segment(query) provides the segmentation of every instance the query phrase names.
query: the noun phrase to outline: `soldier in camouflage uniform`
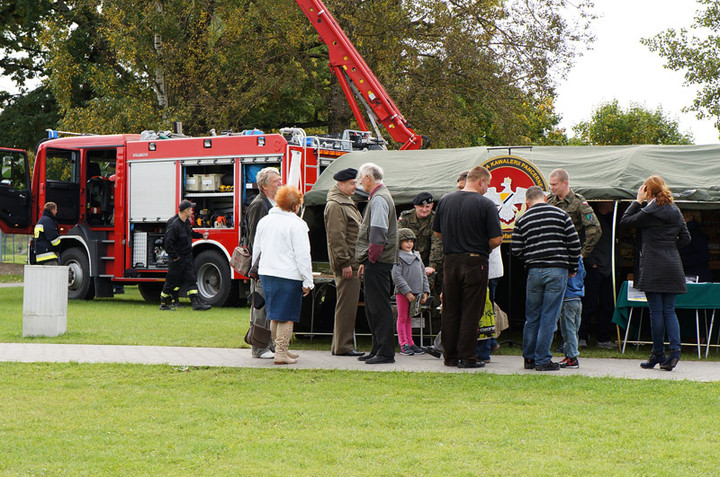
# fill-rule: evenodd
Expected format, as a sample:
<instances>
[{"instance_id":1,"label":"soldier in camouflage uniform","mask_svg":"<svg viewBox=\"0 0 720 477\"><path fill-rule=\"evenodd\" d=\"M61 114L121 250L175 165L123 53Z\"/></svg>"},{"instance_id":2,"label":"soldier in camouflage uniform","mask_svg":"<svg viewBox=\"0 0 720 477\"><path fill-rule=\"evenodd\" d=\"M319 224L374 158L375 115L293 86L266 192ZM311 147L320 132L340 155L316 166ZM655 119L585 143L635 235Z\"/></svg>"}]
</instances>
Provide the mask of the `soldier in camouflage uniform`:
<instances>
[{"instance_id":1,"label":"soldier in camouflage uniform","mask_svg":"<svg viewBox=\"0 0 720 477\"><path fill-rule=\"evenodd\" d=\"M433 234L432 227L435 213L433 210L433 196L427 192L420 192L412 201L414 208L402 212L399 218L399 227L411 229L416 234L415 250L419 252L425 265L425 272L428 277L433 296L437 296L441 293L443 253L441 241Z\"/></svg>"},{"instance_id":2,"label":"soldier in camouflage uniform","mask_svg":"<svg viewBox=\"0 0 720 477\"><path fill-rule=\"evenodd\" d=\"M602 232L599 221L592 208L582 196L573 192L569 186L569 175L564 169L554 169L550 175L550 185L551 193L546 202L563 210L570 216L582 243L582 256L586 269L593 266L590 255L601 236Z\"/></svg>"},{"instance_id":3,"label":"soldier in camouflage uniform","mask_svg":"<svg viewBox=\"0 0 720 477\"><path fill-rule=\"evenodd\" d=\"M597 266L591 255L594 248L601 238L602 230L599 221L592 208L582 196L573 192L569 186L569 175L565 169L555 169L550 173L549 180L551 193L546 202L565 211L571 218L582 245L581 255L586 270ZM578 347L587 347L586 340L578 340ZM558 347L559 351L563 344Z\"/></svg>"}]
</instances>

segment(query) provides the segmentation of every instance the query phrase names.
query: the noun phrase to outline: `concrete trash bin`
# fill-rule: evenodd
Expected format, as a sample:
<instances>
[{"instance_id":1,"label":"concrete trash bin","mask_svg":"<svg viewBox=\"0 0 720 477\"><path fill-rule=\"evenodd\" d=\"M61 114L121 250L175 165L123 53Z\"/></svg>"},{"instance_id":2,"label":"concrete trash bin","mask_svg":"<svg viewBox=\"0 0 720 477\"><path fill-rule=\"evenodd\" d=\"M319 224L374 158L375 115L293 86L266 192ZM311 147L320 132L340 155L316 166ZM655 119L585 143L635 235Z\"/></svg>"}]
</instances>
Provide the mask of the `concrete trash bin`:
<instances>
[{"instance_id":1,"label":"concrete trash bin","mask_svg":"<svg viewBox=\"0 0 720 477\"><path fill-rule=\"evenodd\" d=\"M68 266L24 265L23 319L23 337L41 336L54 337L64 334L67 330L68 276Z\"/></svg>"}]
</instances>

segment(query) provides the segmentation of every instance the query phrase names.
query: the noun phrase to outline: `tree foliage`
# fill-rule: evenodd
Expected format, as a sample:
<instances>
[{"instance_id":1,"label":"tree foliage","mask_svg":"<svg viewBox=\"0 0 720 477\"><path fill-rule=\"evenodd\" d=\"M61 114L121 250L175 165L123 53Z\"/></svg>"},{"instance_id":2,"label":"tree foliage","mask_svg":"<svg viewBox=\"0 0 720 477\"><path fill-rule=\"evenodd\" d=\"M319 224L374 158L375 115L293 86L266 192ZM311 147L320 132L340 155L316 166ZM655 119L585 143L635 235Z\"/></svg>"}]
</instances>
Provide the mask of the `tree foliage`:
<instances>
[{"instance_id":1,"label":"tree foliage","mask_svg":"<svg viewBox=\"0 0 720 477\"><path fill-rule=\"evenodd\" d=\"M673 70L685 72L685 84L699 86L700 88L692 104L686 110L697 112L698 118L715 118L715 125L720 131L720 0L697 0L702 6L697 13L691 31L685 28L677 30L673 28L664 31L652 38L646 38L642 40L652 51L656 52L667 60L666 67Z\"/></svg>"},{"instance_id":2,"label":"tree foliage","mask_svg":"<svg viewBox=\"0 0 720 477\"><path fill-rule=\"evenodd\" d=\"M600 105L593 113L590 121L580 123L573 127L578 144L599 145L614 145L657 144L662 145L681 144L688 145L693 144L693 136L689 133L680 133L678 121L667 118L660 107L654 111L633 103L626 110L620 107L617 100Z\"/></svg>"},{"instance_id":3,"label":"tree foliage","mask_svg":"<svg viewBox=\"0 0 720 477\"><path fill-rule=\"evenodd\" d=\"M53 96L47 88L42 86L23 95L9 96L0 103L3 112L0 116L0 146L11 147L32 151L40 139L46 136L45 129L56 124L60 117L57 105Z\"/></svg>"},{"instance_id":4,"label":"tree foliage","mask_svg":"<svg viewBox=\"0 0 720 477\"><path fill-rule=\"evenodd\" d=\"M257 127L269 131L285 126L300 126L312 132L337 132L356 125L334 76L328 69L328 51L294 0L69 0L38 4L39 13L30 16L23 31L32 31L41 54L33 58L33 68L41 68L60 111L60 128L100 133L136 132L145 129L169 129L171 121L183 121L187 134L206 134L210 128L239 130ZM379 0L360 2L353 0L327 0L327 6L416 131L431 138L434 147L546 143L559 119L553 109L554 87L590 39L587 30L593 5L586 1L571 3L566 0ZM29 1L13 1L16 13Z\"/></svg>"}]
</instances>

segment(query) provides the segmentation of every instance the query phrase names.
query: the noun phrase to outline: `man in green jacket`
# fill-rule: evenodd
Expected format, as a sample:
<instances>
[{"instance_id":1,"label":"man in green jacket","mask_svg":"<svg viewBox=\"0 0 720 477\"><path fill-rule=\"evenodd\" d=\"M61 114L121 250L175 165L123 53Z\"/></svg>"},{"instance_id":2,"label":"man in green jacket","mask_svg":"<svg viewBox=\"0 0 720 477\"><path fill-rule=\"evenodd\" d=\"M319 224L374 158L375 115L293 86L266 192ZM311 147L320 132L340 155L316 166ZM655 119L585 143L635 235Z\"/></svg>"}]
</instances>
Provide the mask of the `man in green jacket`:
<instances>
[{"instance_id":1,"label":"man in green jacket","mask_svg":"<svg viewBox=\"0 0 720 477\"><path fill-rule=\"evenodd\" d=\"M348 356L362 356L365 354L354 349L354 333L361 283L358 273L359 265L355 257L355 248L362 217L352 197L357 187L357 169L347 168L336 173L333 177L337 182L328 192L324 216L329 260L336 287L336 300L333 337L331 351L333 355Z\"/></svg>"}]
</instances>

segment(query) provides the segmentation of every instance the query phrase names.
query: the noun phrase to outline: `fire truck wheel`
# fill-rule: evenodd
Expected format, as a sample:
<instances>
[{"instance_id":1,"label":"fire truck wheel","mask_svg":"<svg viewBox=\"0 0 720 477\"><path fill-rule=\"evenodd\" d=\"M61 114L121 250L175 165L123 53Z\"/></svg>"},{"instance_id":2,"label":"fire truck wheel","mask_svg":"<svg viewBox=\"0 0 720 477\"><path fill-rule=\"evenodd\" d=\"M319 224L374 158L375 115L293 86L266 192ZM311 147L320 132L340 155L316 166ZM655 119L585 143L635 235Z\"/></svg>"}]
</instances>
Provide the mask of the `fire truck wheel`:
<instances>
[{"instance_id":1,"label":"fire truck wheel","mask_svg":"<svg viewBox=\"0 0 720 477\"><path fill-rule=\"evenodd\" d=\"M162 290L163 286L163 282L149 282L147 283L139 283L138 286L139 291L144 300L149 303L160 303L160 294Z\"/></svg>"},{"instance_id":2,"label":"fire truck wheel","mask_svg":"<svg viewBox=\"0 0 720 477\"><path fill-rule=\"evenodd\" d=\"M206 250L197 255L194 260L194 264L197 274L197 279L198 291L203 301L215 307L225 306L231 291L231 278L229 262L227 258L218 252L211 250Z\"/></svg>"},{"instance_id":3,"label":"fire truck wheel","mask_svg":"<svg viewBox=\"0 0 720 477\"><path fill-rule=\"evenodd\" d=\"M73 247L66 250L61 253L60 264L68 266L68 299L82 299L89 300L94 298L94 287L89 268L89 261L84 251L77 247Z\"/></svg>"}]
</instances>

